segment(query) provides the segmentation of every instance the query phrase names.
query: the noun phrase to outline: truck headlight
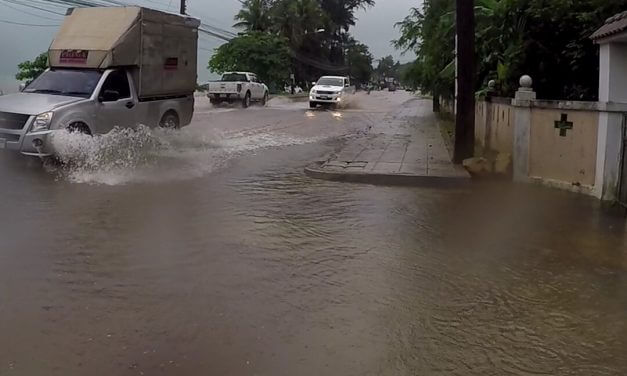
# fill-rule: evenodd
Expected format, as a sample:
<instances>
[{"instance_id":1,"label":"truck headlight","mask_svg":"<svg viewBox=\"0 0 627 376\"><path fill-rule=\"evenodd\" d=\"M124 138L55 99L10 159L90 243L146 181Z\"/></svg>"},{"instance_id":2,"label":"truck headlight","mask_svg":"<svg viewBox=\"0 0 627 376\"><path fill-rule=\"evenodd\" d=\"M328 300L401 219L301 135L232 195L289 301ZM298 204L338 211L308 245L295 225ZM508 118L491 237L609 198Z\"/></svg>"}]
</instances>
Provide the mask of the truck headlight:
<instances>
[{"instance_id":1,"label":"truck headlight","mask_svg":"<svg viewBox=\"0 0 627 376\"><path fill-rule=\"evenodd\" d=\"M317 93L317 91L315 90L311 90L311 93L309 93L313 95Z\"/></svg>"},{"instance_id":2,"label":"truck headlight","mask_svg":"<svg viewBox=\"0 0 627 376\"><path fill-rule=\"evenodd\" d=\"M37 131L46 130L49 128L53 116L53 112L48 112L37 115L33 123L31 130L31 132Z\"/></svg>"}]
</instances>

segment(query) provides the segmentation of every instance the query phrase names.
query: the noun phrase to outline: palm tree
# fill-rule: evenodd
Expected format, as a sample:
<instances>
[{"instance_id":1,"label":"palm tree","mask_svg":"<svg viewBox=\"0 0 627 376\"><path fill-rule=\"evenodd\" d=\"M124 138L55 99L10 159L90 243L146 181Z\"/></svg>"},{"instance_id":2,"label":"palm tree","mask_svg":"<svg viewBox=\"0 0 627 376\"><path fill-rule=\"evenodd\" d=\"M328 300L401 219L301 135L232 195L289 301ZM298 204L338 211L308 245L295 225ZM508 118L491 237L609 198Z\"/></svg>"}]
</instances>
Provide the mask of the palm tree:
<instances>
[{"instance_id":1,"label":"palm tree","mask_svg":"<svg viewBox=\"0 0 627 376\"><path fill-rule=\"evenodd\" d=\"M307 37L315 34L317 30L324 28L325 22L325 16L316 0L278 0L273 6L271 12L275 31L287 38L293 48L300 48Z\"/></svg>"},{"instance_id":2,"label":"palm tree","mask_svg":"<svg viewBox=\"0 0 627 376\"><path fill-rule=\"evenodd\" d=\"M325 13L329 15L330 20L336 30L341 30L348 31L350 27L355 25L355 20L354 11L359 8L366 8L375 4L374 0L319 0L321 7Z\"/></svg>"},{"instance_id":3,"label":"palm tree","mask_svg":"<svg viewBox=\"0 0 627 376\"><path fill-rule=\"evenodd\" d=\"M237 22L232 27L241 28L247 31L267 31L270 26L270 18L269 16L270 0L244 0L242 3L242 8L234 18Z\"/></svg>"}]
</instances>

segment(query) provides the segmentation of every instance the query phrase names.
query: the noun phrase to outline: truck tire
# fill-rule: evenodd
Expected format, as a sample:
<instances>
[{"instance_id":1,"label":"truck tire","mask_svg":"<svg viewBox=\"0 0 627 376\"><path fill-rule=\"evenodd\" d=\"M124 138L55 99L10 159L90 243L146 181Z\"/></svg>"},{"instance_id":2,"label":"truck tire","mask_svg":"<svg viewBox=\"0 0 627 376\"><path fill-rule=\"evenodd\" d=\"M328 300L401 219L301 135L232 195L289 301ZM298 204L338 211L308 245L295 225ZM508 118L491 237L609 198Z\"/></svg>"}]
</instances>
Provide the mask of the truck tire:
<instances>
[{"instance_id":1,"label":"truck tire","mask_svg":"<svg viewBox=\"0 0 627 376\"><path fill-rule=\"evenodd\" d=\"M242 107L244 108L248 108L250 105L251 100L251 96L250 92L247 92L242 100Z\"/></svg>"},{"instance_id":2,"label":"truck tire","mask_svg":"<svg viewBox=\"0 0 627 376\"><path fill-rule=\"evenodd\" d=\"M160 128L173 129L178 129L180 125L180 121L178 116L176 112L175 112L171 110L165 113L159 123Z\"/></svg>"},{"instance_id":3,"label":"truck tire","mask_svg":"<svg viewBox=\"0 0 627 376\"><path fill-rule=\"evenodd\" d=\"M88 125L82 122L74 122L69 124L66 129L70 133L77 133L89 135L92 135L91 131Z\"/></svg>"},{"instance_id":4,"label":"truck tire","mask_svg":"<svg viewBox=\"0 0 627 376\"><path fill-rule=\"evenodd\" d=\"M315 102L309 102L309 106L311 109L315 109L317 106Z\"/></svg>"},{"instance_id":5,"label":"truck tire","mask_svg":"<svg viewBox=\"0 0 627 376\"><path fill-rule=\"evenodd\" d=\"M265 92L262 100L261 103L262 106L266 106L268 101L268 92Z\"/></svg>"}]
</instances>

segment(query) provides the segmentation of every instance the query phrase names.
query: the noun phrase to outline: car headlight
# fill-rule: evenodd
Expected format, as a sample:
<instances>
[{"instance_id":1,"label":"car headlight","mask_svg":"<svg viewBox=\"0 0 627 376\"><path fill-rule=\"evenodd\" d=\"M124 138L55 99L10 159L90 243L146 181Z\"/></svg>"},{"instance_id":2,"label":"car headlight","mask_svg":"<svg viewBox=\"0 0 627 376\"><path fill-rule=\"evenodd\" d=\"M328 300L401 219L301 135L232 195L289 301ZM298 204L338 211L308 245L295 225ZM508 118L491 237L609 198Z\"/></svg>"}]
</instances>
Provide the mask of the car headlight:
<instances>
[{"instance_id":1,"label":"car headlight","mask_svg":"<svg viewBox=\"0 0 627 376\"><path fill-rule=\"evenodd\" d=\"M33 123L31 131L36 131L45 130L49 128L53 116L53 112L48 112L37 115Z\"/></svg>"},{"instance_id":2,"label":"car headlight","mask_svg":"<svg viewBox=\"0 0 627 376\"><path fill-rule=\"evenodd\" d=\"M311 90L310 94L313 94L311 95L316 94L317 94L317 91L315 90Z\"/></svg>"}]
</instances>

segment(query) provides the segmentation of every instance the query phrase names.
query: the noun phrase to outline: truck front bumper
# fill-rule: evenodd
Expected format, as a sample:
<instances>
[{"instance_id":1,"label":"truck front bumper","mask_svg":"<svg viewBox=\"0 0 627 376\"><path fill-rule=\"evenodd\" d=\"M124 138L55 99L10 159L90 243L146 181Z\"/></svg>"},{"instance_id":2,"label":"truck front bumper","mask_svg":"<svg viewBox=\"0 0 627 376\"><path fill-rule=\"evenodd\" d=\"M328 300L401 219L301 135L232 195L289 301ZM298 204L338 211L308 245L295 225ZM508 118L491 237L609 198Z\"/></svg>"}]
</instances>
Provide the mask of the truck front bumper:
<instances>
[{"instance_id":1,"label":"truck front bumper","mask_svg":"<svg viewBox=\"0 0 627 376\"><path fill-rule=\"evenodd\" d=\"M0 150L4 149L7 150L21 153L21 154L30 156L47 157L54 155L54 149L51 142L51 134L55 131L45 130L34 132L27 131L31 126L31 122L34 120L32 116L26 123L23 129L0 129Z\"/></svg>"},{"instance_id":2,"label":"truck front bumper","mask_svg":"<svg viewBox=\"0 0 627 376\"><path fill-rule=\"evenodd\" d=\"M310 94L310 96L309 100L311 103L322 104L334 104L341 103L342 99L342 95L340 94Z\"/></svg>"}]
</instances>

